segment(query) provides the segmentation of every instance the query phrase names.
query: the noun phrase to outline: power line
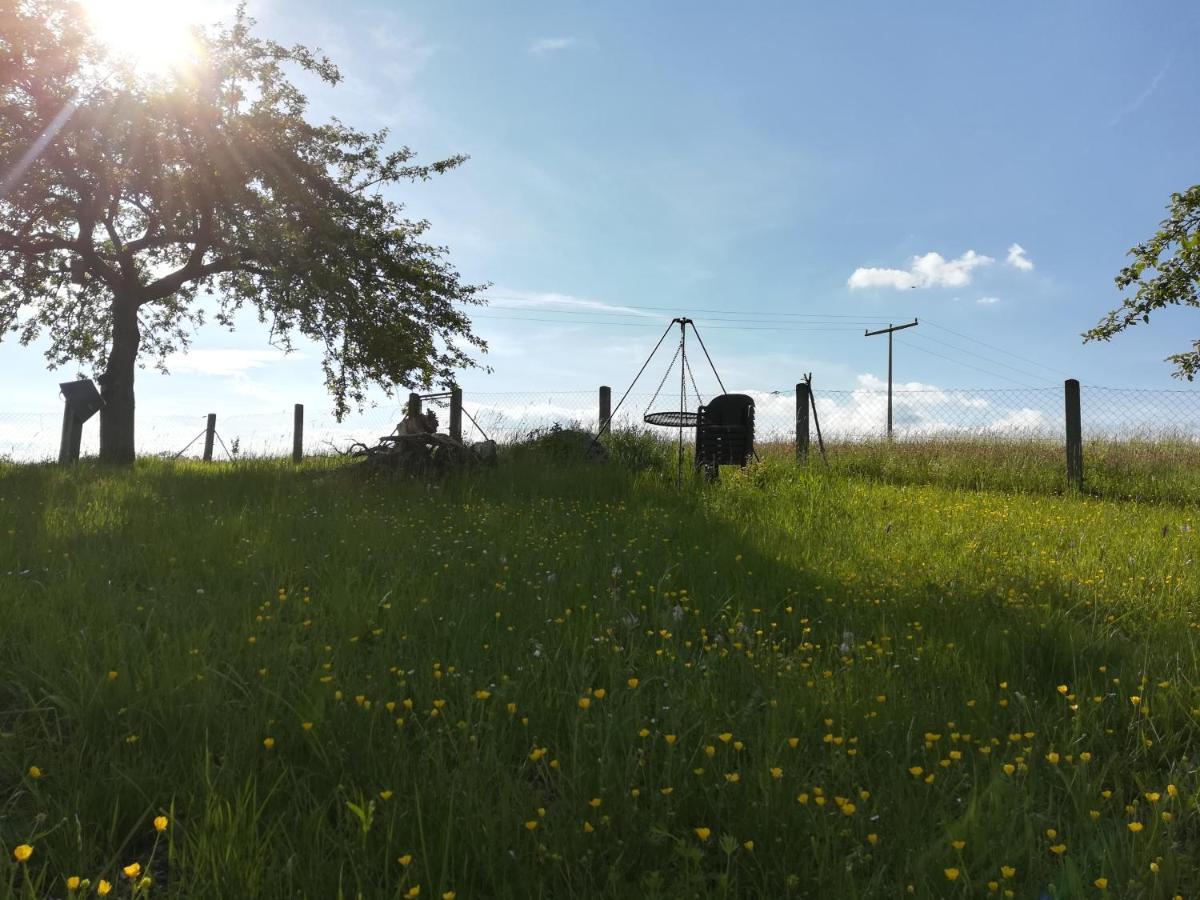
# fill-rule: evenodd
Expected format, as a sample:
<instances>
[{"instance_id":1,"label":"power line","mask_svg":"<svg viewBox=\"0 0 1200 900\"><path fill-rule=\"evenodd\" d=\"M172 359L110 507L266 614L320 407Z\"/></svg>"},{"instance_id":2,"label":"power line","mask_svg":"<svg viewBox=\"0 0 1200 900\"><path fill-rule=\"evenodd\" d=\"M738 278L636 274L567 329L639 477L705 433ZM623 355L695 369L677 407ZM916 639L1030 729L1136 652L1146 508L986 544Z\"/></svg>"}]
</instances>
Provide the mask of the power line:
<instances>
[{"instance_id":1,"label":"power line","mask_svg":"<svg viewBox=\"0 0 1200 900\"><path fill-rule=\"evenodd\" d=\"M982 356L970 350L927 335L913 335L924 340L930 341L958 352L963 353L992 365L996 365L1038 381L1043 381L1047 380L1045 375L1036 374L1010 365L1001 361Z\"/></svg>"},{"instance_id":2,"label":"power line","mask_svg":"<svg viewBox=\"0 0 1200 900\"><path fill-rule=\"evenodd\" d=\"M619 304L620 307L626 309L656 311L675 313L683 311L694 313L704 313L746 315L765 317L854 319L869 318L859 314L831 313L816 312L812 313L765 312L759 313L736 309L689 308L683 305L669 306L654 306L627 304ZM491 295L500 300L519 301L524 298L508 295ZM869 320L875 322L882 321L878 319Z\"/></svg>"},{"instance_id":3,"label":"power line","mask_svg":"<svg viewBox=\"0 0 1200 900\"><path fill-rule=\"evenodd\" d=\"M850 333L857 332L858 326L849 324L816 322L812 323L796 323L792 325L712 325L700 320L708 329L749 331L798 332L835 332ZM487 319L544 323L563 325L654 328L658 327L658 322L638 322L586 321L533 317L474 314L471 319Z\"/></svg>"},{"instance_id":4,"label":"power line","mask_svg":"<svg viewBox=\"0 0 1200 900\"><path fill-rule=\"evenodd\" d=\"M1016 354L946 327L927 319L928 323L941 330L1014 358L1037 366L1060 375L1071 377L1070 373L1046 365L1030 358Z\"/></svg>"},{"instance_id":5,"label":"power line","mask_svg":"<svg viewBox=\"0 0 1200 900\"><path fill-rule=\"evenodd\" d=\"M485 309L532 313L540 315L587 316L602 316L620 318L632 318L660 320L666 316L656 315L640 315L636 312L623 312L617 309L581 309L577 310L522 306L509 306L497 304L488 304ZM863 317L818 317L814 315L807 321L799 321L791 323L800 325L815 324L834 324L852 326L883 324L883 320ZM765 325L772 323L769 317L777 314L761 313L741 313L734 315L706 315L700 318L705 321L747 323Z\"/></svg>"},{"instance_id":6,"label":"power line","mask_svg":"<svg viewBox=\"0 0 1200 900\"><path fill-rule=\"evenodd\" d=\"M911 343L903 340L897 339L902 344L923 353L940 358L960 366L973 369L980 372L1005 380L1026 388L1033 389L1032 386L1023 383L1004 375L976 366L971 365Z\"/></svg>"}]
</instances>

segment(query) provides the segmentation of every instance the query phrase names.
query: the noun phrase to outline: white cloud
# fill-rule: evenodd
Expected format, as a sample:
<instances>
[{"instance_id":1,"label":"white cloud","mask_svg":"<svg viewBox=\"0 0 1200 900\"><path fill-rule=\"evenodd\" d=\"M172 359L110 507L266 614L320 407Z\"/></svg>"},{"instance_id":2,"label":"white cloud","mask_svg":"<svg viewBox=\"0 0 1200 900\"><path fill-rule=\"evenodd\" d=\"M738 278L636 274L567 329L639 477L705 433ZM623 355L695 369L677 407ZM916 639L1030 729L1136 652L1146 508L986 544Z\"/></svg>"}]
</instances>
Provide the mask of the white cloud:
<instances>
[{"instance_id":1,"label":"white cloud","mask_svg":"<svg viewBox=\"0 0 1200 900\"><path fill-rule=\"evenodd\" d=\"M618 313L629 316L653 319L664 319L668 317L665 313L636 309L554 292L544 292L501 289L487 293L489 302L504 307L518 307L531 310L543 310ZM570 319L564 319L564 324L570 324ZM483 307L480 312L487 313L487 308Z\"/></svg>"},{"instance_id":2,"label":"white cloud","mask_svg":"<svg viewBox=\"0 0 1200 900\"><path fill-rule=\"evenodd\" d=\"M850 289L889 288L897 289L939 287L961 287L971 283L973 269L994 263L993 258L969 250L957 259L947 260L936 252L913 257L908 269L861 267L855 270L848 280Z\"/></svg>"},{"instance_id":3,"label":"white cloud","mask_svg":"<svg viewBox=\"0 0 1200 900\"><path fill-rule=\"evenodd\" d=\"M993 305L1000 302L1000 298L993 296L985 296L977 299L977 304L984 305Z\"/></svg>"},{"instance_id":4,"label":"white cloud","mask_svg":"<svg viewBox=\"0 0 1200 900\"><path fill-rule=\"evenodd\" d=\"M1034 264L1028 257L1024 248L1017 243L1013 243L1009 248L1006 263L1022 271L1030 271L1034 269Z\"/></svg>"},{"instance_id":5,"label":"white cloud","mask_svg":"<svg viewBox=\"0 0 1200 900\"><path fill-rule=\"evenodd\" d=\"M569 49L577 44L577 40L572 37L551 37L539 39L533 42L528 51L533 54L541 54Z\"/></svg>"},{"instance_id":6,"label":"white cloud","mask_svg":"<svg viewBox=\"0 0 1200 900\"><path fill-rule=\"evenodd\" d=\"M167 369L173 373L212 376L241 376L252 370L261 368L284 361L285 354L281 351L272 349L257 350L232 348L215 349L199 349L173 354L166 360ZM302 354L294 353L286 355L292 359L304 358Z\"/></svg>"},{"instance_id":7,"label":"white cloud","mask_svg":"<svg viewBox=\"0 0 1200 900\"><path fill-rule=\"evenodd\" d=\"M1143 105L1156 90L1169 69L1173 60L1169 58L1160 69L1148 86L1134 100L1119 111L1109 122L1109 127L1115 127L1122 119L1136 111Z\"/></svg>"}]
</instances>

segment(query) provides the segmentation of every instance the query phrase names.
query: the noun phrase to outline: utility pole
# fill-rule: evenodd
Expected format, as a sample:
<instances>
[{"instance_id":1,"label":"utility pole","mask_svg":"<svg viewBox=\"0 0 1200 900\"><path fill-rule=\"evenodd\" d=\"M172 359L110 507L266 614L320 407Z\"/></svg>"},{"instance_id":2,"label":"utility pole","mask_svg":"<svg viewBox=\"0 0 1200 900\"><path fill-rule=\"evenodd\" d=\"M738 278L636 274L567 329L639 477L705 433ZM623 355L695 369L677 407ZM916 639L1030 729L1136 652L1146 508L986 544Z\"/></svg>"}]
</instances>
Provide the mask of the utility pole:
<instances>
[{"instance_id":1,"label":"utility pole","mask_svg":"<svg viewBox=\"0 0 1200 900\"><path fill-rule=\"evenodd\" d=\"M888 328L865 332L864 336L873 336L886 333L888 337L888 383L887 406L887 436L890 441L892 437L893 429L893 404L892 400L893 388L893 332L913 327L919 324L915 317L913 322L898 326L889 324Z\"/></svg>"}]
</instances>

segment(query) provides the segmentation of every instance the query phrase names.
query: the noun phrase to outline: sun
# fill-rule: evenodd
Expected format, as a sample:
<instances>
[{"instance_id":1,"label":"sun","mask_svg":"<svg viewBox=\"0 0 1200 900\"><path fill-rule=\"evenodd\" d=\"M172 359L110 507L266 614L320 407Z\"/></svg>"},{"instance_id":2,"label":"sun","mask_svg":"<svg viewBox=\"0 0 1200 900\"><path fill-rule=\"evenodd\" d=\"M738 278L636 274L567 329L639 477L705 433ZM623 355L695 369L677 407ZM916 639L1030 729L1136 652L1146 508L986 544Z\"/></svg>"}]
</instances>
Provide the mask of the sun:
<instances>
[{"instance_id":1,"label":"sun","mask_svg":"<svg viewBox=\"0 0 1200 900\"><path fill-rule=\"evenodd\" d=\"M80 5L86 14L92 30L115 59L146 75L163 76L186 69L196 59L197 47L194 32L196 26L209 23L220 16L221 11L215 3L186 0L80 0Z\"/></svg>"}]
</instances>

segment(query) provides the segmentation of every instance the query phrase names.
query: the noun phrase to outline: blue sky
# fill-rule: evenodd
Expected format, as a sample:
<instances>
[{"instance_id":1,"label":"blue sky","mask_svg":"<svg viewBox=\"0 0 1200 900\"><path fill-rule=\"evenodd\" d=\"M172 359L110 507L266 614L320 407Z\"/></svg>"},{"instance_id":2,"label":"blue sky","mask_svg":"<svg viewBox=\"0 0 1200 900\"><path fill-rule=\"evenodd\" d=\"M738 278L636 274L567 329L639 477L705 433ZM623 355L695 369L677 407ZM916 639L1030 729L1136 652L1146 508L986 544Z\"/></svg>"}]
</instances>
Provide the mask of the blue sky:
<instances>
[{"instance_id":1,"label":"blue sky","mask_svg":"<svg viewBox=\"0 0 1200 900\"><path fill-rule=\"evenodd\" d=\"M475 3L297 2L250 2L263 34L319 46L341 65L346 83L313 92L313 112L372 130L384 126L427 160L462 151L472 159L446 177L393 192L414 217L426 217L467 280L492 283L493 309L479 311L477 329L491 344L492 375L468 371L462 379L467 391L536 391L627 384L671 314L693 314L730 387L785 389L811 370L818 386L846 388L885 374L885 340L864 339L859 321L923 321L897 343L896 380L949 387L1048 386L1069 374L1096 385L1178 388L1162 358L1187 346L1200 330L1196 311L1171 311L1109 344L1082 346L1079 334L1120 301L1112 282L1129 247L1153 233L1171 193L1197 182L1200 139L1200 5L1183 1L1144 6L1125 2L979 3ZM207 403L229 413L277 408L298 399L327 410L316 353L304 348L287 360L269 351L263 331L250 322L236 334L206 327L170 377L140 373L139 407L154 414ZM6 341L0 353L0 412L57 408L54 381L37 352ZM802 318L855 323L819 331L796 327Z\"/></svg>"}]
</instances>

